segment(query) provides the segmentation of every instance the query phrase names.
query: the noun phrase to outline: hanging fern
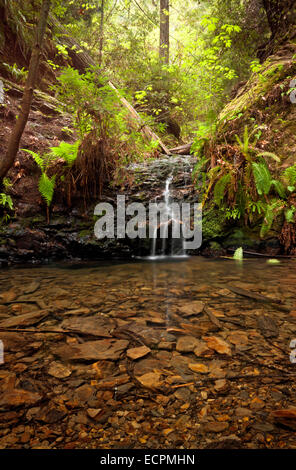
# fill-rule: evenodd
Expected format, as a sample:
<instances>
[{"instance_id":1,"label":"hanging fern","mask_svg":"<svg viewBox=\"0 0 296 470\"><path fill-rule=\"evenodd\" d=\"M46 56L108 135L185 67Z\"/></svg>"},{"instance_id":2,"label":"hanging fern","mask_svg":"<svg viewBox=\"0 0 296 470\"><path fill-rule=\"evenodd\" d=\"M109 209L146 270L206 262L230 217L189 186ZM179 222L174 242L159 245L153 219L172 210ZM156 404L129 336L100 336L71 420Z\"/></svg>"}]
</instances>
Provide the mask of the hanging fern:
<instances>
[{"instance_id":1,"label":"hanging fern","mask_svg":"<svg viewBox=\"0 0 296 470\"><path fill-rule=\"evenodd\" d=\"M252 163L252 168L256 186L257 191L259 195L267 195L269 192L273 181L270 173L266 165L267 164L259 163Z\"/></svg>"},{"instance_id":2,"label":"hanging fern","mask_svg":"<svg viewBox=\"0 0 296 470\"><path fill-rule=\"evenodd\" d=\"M288 185L287 188L290 192L294 192L296 188L296 164L292 166L287 168L283 173L284 178L287 182Z\"/></svg>"},{"instance_id":3,"label":"hanging fern","mask_svg":"<svg viewBox=\"0 0 296 470\"><path fill-rule=\"evenodd\" d=\"M54 192L55 182L56 177L55 175L51 178L50 178L44 173L43 172L39 180L39 184L38 186L41 194L45 200L48 207L49 207L52 201L53 196Z\"/></svg>"},{"instance_id":4,"label":"hanging fern","mask_svg":"<svg viewBox=\"0 0 296 470\"><path fill-rule=\"evenodd\" d=\"M272 180L272 184L274 187L279 196L284 199L286 196L286 191L284 186L281 181L277 180Z\"/></svg>"},{"instance_id":5,"label":"hanging fern","mask_svg":"<svg viewBox=\"0 0 296 470\"><path fill-rule=\"evenodd\" d=\"M227 185L230 183L231 179L231 175L232 174L229 173L225 174L219 179L215 185L214 192L214 201L219 207L223 201Z\"/></svg>"},{"instance_id":6,"label":"hanging fern","mask_svg":"<svg viewBox=\"0 0 296 470\"><path fill-rule=\"evenodd\" d=\"M271 228L275 218L277 215L279 211L283 209L282 201L277 200L273 200L270 204L266 205L265 210L264 219L260 232L260 236L263 237L268 233Z\"/></svg>"}]
</instances>

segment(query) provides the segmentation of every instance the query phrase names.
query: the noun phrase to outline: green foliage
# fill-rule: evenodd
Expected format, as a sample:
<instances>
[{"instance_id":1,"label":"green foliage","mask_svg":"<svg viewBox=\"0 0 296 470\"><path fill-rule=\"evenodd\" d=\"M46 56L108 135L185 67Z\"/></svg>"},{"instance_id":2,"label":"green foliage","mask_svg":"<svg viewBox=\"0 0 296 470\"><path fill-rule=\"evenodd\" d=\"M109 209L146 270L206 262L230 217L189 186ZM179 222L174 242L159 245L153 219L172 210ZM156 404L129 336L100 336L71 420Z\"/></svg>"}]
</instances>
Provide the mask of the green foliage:
<instances>
[{"instance_id":1,"label":"green foliage","mask_svg":"<svg viewBox=\"0 0 296 470\"><path fill-rule=\"evenodd\" d=\"M78 149L80 142L78 141L73 144L70 144L65 142L61 142L59 146L50 148L50 152L46 153L42 155L27 149L21 149L31 155L41 171L41 175L39 179L38 188L48 207L50 206L53 198L56 181L56 175L49 177L48 172L52 163L59 159L63 159L69 167L73 164L77 157Z\"/></svg>"},{"instance_id":2,"label":"green foliage","mask_svg":"<svg viewBox=\"0 0 296 470\"><path fill-rule=\"evenodd\" d=\"M242 261L243 259L243 248L241 247L237 249L234 254L233 257L234 260Z\"/></svg>"},{"instance_id":3,"label":"green foliage","mask_svg":"<svg viewBox=\"0 0 296 470\"><path fill-rule=\"evenodd\" d=\"M13 210L13 202L10 195L8 195L5 193L0 193L0 206L3 212L2 219L3 222L7 223L10 219L10 214L6 211L10 211Z\"/></svg>"},{"instance_id":4,"label":"green foliage","mask_svg":"<svg viewBox=\"0 0 296 470\"><path fill-rule=\"evenodd\" d=\"M60 146L50 147L51 155L55 158L53 159L60 158L62 159L70 166L74 163L77 157L79 145L80 145L80 141L78 140L73 144L71 144L66 142L62 142L58 145Z\"/></svg>"},{"instance_id":5,"label":"green foliage","mask_svg":"<svg viewBox=\"0 0 296 470\"><path fill-rule=\"evenodd\" d=\"M231 179L231 175L230 173L226 173L220 178L219 179L215 185L214 192L214 202L220 207L222 202L223 202L225 194L225 190L228 184L230 183Z\"/></svg>"},{"instance_id":6,"label":"green foliage","mask_svg":"<svg viewBox=\"0 0 296 470\"><path fill-rule=\"evenodd\" d=\"M13 80L14 79L16 82L20 83L24 83L26 80L28 74L28 70L26 70L23 66L21 69L16 66L18 65L14 63L13 65L8 64L3 62L3 65L5 68L10 74Z\"/></svg>"},{"instance_id":7,"label":"green foliage","mask_svg":"<svg viewBox=\"0 0 296 470\"><path fill-rule=\"evenodd\" d=\"M45 174L47 173L42 173L42 174L39 180L38 187L40 192L42 196L45 200L48 207L51 205L52 200L54 192L55 183L56 177L55 175L50 178Z\"/></svg>"},{"instance_id":8,"label":"green foliage","mask_svg":"<svg viewBox=\"0 0 296 470\"><path fill-rule=\"evenodd\" d=\"M73 113L74 119L74 124L79 134L81 143L87 135L95 130L98 140L102 139L106 144L108 140L113 141L114 151L116 151L118 156L118 160L127 158L127 162L136 158L140 159L149 153L154 152L159 143L152 141L150 143L144 142L140 127L136 128L130 124L127 114L127 110L123 107L120 101L120 96L125 96L122 90L115 91L109 84L107 79L100 72L94 68L90 68L85 74L81 74L76 70L70 67L63 69L58 79L59 84L55 87L60 99L65 103L65 108ZM67 158L68 164L75 160L77 153L77 148L74 146L71 151L68 144L62 144L59 149L55 148L54 153L63 158ZM146 118L142 115L143 126L146 122Z\"/></svg>"},{"instance_id":9,"label":"green foliage","mask_svg":"<svg viewBox=\"0 0 296 470\"><path fill-rule=\"evenodd\" d=\"M259 195L266 195L269 193L272 183L272 178L270 173L265 163L254 163L256 162L252 163L252 168L255 180L256 188Z\"/></svg>"},{"instance_id":10,"label":"green foliage","mask_svg":"<svg viewBox=\"0 0 296 470\"><path fill-rule=\"evenodd\" d=\"M0 204L3 208L7 208L11 210L13 209L13 203L11 198L12 197L4 193L0 193Z\"/></svg>"}]
</instances>

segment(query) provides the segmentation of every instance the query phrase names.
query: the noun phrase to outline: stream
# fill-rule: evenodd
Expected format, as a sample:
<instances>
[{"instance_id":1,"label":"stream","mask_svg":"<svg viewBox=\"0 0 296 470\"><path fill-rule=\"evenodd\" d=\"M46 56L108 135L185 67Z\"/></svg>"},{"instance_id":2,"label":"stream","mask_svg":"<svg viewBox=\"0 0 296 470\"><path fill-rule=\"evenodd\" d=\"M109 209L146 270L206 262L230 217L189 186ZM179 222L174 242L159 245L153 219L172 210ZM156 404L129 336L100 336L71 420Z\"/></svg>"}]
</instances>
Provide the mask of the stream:
<instances>
[{"instance_id":1,"label":"stream","mask_svg":"<svg viewBox=\"0 0 296 470\"><path fill-rule=\"evenodd\" d=\"M296 338L295 261L283 261L279 264L268 264L266 260L251 259L238 262L229 259L213 260L197 257L181 257L120 263L56 264L32 268L11 268L0 271L0 338L4 347L3 362L0 366L0 448L209 448L213 447L234 448L290 448L296 444L294 434L296 429L295 366L290 359L290 342ZM251 297L255 294L262 294L259 300Z\"/></svg>"}]
</instances>

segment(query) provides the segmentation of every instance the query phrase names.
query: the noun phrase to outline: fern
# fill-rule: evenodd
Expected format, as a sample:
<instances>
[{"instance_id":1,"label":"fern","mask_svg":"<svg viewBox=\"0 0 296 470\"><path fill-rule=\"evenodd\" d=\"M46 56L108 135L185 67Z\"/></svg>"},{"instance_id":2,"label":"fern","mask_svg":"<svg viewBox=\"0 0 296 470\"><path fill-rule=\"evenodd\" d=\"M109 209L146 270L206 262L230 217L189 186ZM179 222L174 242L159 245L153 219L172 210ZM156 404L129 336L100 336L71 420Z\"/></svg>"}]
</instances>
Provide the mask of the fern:
<instances>
[{"instance_id":1,"label":"fern","mask_svg":"<svg viewBox=\"0 0 296 470\"><path fill-rule=\"evenodd\" d=\"M215 185L214 192L214 201L219 207L224 198L225 190L227 186L230 182L231 178L231 174L230 173L226 173L228 174L225 174L219 179Z\"/></svg>"},{"instance_id":2,"label":"fern","mask_svg":"<svg viewBox=\"0 0 296 470\"><path fill-rule=\"evenodd\" d=\"M271 228L278 211L278 210L283 208L282 206L282 202L278 200L273 200L271 203L266 206L265 210L264 219L260 232L260 236L263 237L268 233Z\"/></svg>"},{"instance_id":3,"label":"fern","mask_svg":"<svg viewBox=\"0 0 296 470\"><path fill-rule=\"evenodd\" d=\"M284 178L286 179L291 190L290 192L292 192L296 189L294 187L296 184L296 164L292 166L287 168L283 173ZM290 190L289 187L288 189Z\"/></svg>"},{"instance_id":4,"label":"fern","mask_svg":"<svg viewBox=\"0 0 296 470\"><path fill-rule=\"evenodd\" d=\"M13 204L12 200L10 196L4 193L0 193L0 204L4 209L7 206L11 211L13 208Z\"/></svg>"},{"instance_id":5,"label":"fern","mask_svg":"<svg viewBox=\"0 0 296 470\"><path fill-rule=\"evenodd\" d=\"M256 186L257 191L259 195L267 195L269 192L273 181L270 173L266 165L267 164L259 163L252 163L252 168Z\"/></svg>"},{"instance_id":6,"label":"fern","mask_svg":"<svg viewBox=\"0 0 296 470\"><path fill-rule=\"evenodd\" d=\"M286 221L289 223L294 223L295 219L295 217L296 207L293 206L287 209L286 208L285 215Z\"/></svg>"},{"instance_id":7,"label":"fern","mask_svg":"<svg viewBox=\"0 0 296 470\"><path fill-rule=\"evenodd\" d=\"M267 157L271 158L277 162L280 163L281 161L281 159L275 154L271 152L263 152L256 155L259 157Z\"/></svg>"},{"instance_id":8,"label":"fern","mask_svg":"<svg viewBox=\"0 0 296 470\"><path fill-rule=\"evenodd\" d=\"M43 172L39 180L39 184L38 186L41 194L45 200L48 207L50 206L53 197L55 184L56 175L55 175L51 178L50 178L44 173Z\"/></svg>"},{"instance_id":9,"label":"fern","mask_svg":"<svg viewBox=\"0 0 296 470\"><path fill-rule=\"evenodd\" d=\"M39 154L27 149L20 149L28 153L32 156L34 160L42 171L44 171L46 165L45 162L44 157L40 155Z\"/></svg>"},{"instance_id":10,"label":"fern","mask_svg":"<svg viewBox=\"0 0 296 470\"><path fill-rule=\"evenodd\" d=\"M67 164L71 166L73 164L77 157L79 145L80 145L80 141L79 140L74 143L75 144L70 144L65 142L61 142L59 146L50 148L51 152L51 155L55 158L61 158L65 160Z\"/></svg>"},{"instance_id":11,"label":"fern","mask_svg":"<svg viewBox=\"0 0 296 470\"><path fill-rule=\"evenodd\" d=\"M280 197L284 199L286 196L286 191L284 185L278 180L272 180L272 184Z\"/></svg>"}]
</instances>

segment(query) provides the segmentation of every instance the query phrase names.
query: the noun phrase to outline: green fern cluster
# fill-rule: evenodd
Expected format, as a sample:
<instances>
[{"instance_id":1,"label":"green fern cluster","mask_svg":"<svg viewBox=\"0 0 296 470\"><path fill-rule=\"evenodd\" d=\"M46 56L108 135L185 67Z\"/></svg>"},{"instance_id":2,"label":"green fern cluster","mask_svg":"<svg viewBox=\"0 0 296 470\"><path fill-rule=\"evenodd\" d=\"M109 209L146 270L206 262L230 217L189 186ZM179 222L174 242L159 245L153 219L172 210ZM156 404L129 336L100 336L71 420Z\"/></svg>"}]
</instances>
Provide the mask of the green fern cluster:
<instances>
[{"instance_id":1,"label":"green fern cluster","mask_svg":"<svg viewBox=\"0 0 296 470\"><path fill-rule=\"evenodd\" d=\"M42 155L27 149L21 149L23 150L31 155L41 171L41 175L39 179L38 188L48 207L50 206L53 198L56 181L56 175L49 177L47 173L51 163L56 160L60 158L64 160L69 167L73 164L77 157L80 142L79 140L73 144L70 144L65 142L61 142L59 146L50 148L50 152Z\"/></svg>"},{"instance_id":2,"label":"green fern cluster","mask_svg":"<svg viewBox=\"0 0 296 470\"><path fill-rule=\"evenodd\" d=\"M288 185L287 188L290 192L294 192L296 188L296 164L288 168L283 172L283 176L285 180L286 180Z\"/></svg>"},{"instance_id":3,"label":"green fern cluster","mask_svg":"<svg viewBox=\"0 0 296 470\"><path fill-rule=\"evenodd\" d=\"M213 186L213 198L214 202L220 209L224 211L227 218L238 219L246 216L251 223L256 214L262 218L261 234L262 238L271 228L276 217L280 214L284 212L286 222L295 223L296 207L289 202L289 193L295 192L296 188L296 165L289 167L276 180L272 175L266 162L266 158L270 158L279 163L281 160L277 155L271 152L260 152L255 145L250 143L250 137L247 126L245 128L242 141L237 135L236 138L241 153L245 159L243 171L235 165L226 161L211 170L208 174L209 179L208 186L206 193L207 198Z\"/></svg>"}]
</instances>

